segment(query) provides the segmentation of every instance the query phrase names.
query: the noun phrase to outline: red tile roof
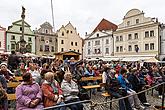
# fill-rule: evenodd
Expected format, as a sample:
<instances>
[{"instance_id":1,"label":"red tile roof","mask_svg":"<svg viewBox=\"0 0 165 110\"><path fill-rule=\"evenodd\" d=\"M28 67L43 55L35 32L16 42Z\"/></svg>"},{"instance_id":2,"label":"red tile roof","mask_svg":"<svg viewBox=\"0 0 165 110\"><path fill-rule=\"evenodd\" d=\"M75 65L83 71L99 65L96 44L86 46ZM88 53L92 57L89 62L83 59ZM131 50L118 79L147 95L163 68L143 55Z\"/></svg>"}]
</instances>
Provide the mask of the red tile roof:
<instances>
[{"instance_id":1,"label":"red tile roof","mask_svg":"<svg viewBox=\"0 0 165 110\"><path fill-rule=\"evenodd\" d=\"M117 29L117 25L116 25L109 21L103 18L101 21L93 31L94 32L96 32L98 29L100 31L105 30L106 31L107 30L111 30L115 31Z\"/></svg>"}]
</instances>

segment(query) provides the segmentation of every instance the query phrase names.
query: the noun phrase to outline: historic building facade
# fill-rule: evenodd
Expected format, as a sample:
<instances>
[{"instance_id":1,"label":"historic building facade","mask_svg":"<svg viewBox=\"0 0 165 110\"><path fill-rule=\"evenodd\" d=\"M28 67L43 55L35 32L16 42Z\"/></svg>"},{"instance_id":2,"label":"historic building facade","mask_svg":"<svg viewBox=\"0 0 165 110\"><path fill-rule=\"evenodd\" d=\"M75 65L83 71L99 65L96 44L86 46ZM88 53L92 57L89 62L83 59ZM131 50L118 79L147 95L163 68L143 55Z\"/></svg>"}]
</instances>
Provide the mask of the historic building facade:
<instances>
[{"instance_id":1,"label":"historic building facade","mask_svg":"<svg viewBox=\"0 0 165 110\"><path fill-rule=\"evenodd\" d=\"M18 20L20 21L13 22L11 26L9 26L7 31L6 32L6 48L8 52L13 51L11 50L18 51L19 51L20 47L20 42L22 34L22 20ZM26 45L26 52L33 53L35 53L35 37L34 32L29 28L31 27L28 23L24 21L24 39L26 42L25 47Z\"/></svg>"},{"instance_id":2,"label":"historic building facade","mask_svg":"<svg viewBox=\"0 0 165 110\"><path fill-rule=\"evenodd\" d=\"M58 47L57 51L59 52L70 51L74 51L82 54L82 39L79 35L79 33L77 33L77 31L75 27L73 27L73 25L69 22L66 26L62 25L62 26L58 31L57 29L58 40L58 44L57 48Z\"/></svg>"},{"instance_id":3,"label":"historic building facade","mask_svg":"<svg viewBox=\"0 0 165 110\"><path fill-rule=\"evenodd\" d=\"M118 25L118 29L114 33L114 54L116 57L125 58L125 60L129 60L133 59L133 58L137 60L139 57L139 60L142 56L143 58L152 57L158 57L160 53L160 41L159 24L158 20L154 18L146 17L144 16L144 12L137 9L131 9L131 10L127 12L123 19L123 21L122 23Z\"/></svg>"},{"instance_id":4,"label":"historic building facade","mask_svg":"<svg viewBox=\"0 0 165 110\"><path fill-rule=\"evenodd\" d=\"M44 56L42 55L49 56L54 56L54 53L57 52L57 35L56 35L54 31L53 33L53 28L49 22L46 22L42 24L38 30L35 30L36 42L36 54L40 56Z\"/></svg>"},{"instance_id":5,"label":"historic building facade","mask_svg":"<svg viewBox=\"0 0 165 110\"><path fill-rule=\"evenodd\" d=\"M105 19L102 19L101 21L94 30L91 34L86 35L84 42L84 58L89 59L104 59L110 57L112 57L114 54L113 45L114 47L113 36L112 32L116 30L117 29L117 25L114 24Z\"/></svg>"},{"instance_id":6,"label":"historic building facade","mask_svg":"<svg viewBox=\"0 0 165 110\"><path fill-rule=\"evenodd\" d=\"M160 31L160 57L159 57L162 62L162 60L165 61L165 24L161 24L160 27L161 28Z\"/></svg>"},{"instance_id":7,"label":"historic building facade","mask_svg":"<svg viewBox=\"0 0 165 110\"><path fill-rule=\"evenodd\" d=\"M3 53L6 49L6 29L5 28L0 26L0 54L2 52Z\"/></svg>"}]
</instances>

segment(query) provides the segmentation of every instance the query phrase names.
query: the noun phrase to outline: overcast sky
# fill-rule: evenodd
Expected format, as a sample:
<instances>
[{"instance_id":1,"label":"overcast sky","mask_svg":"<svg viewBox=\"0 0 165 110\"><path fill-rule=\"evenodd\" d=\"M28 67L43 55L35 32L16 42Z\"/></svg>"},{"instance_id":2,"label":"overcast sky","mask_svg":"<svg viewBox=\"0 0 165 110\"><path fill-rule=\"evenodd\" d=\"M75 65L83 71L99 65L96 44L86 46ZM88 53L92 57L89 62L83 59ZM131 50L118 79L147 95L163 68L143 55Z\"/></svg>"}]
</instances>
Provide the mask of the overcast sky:
<instances>
[{"instance_id":1,"label":"overcast sky","mask_svg":"<svg viewBox=\"0 0 165 110\"><path fill-rule=\"evenodd\" d=\"M104 18L118 25L119 24L121 23L124 16L127 12L128 11L133 8L137 8L144 11L146 17L156 17L158 18L160 22L165 23L165 0L53 0L54 12L55 30L59 29L62 25L66 25L69 21L73 24L73 26L77 28L78 34L79 32L82 38L85 34L85 32L91 33L93 30L101 20L103 18ZM39 28L40 25L46 21L50 22L52 25L51 4L51 0L0 0L0 25L7 28L13 22L18 20L21 19L21 6L23 5L26 9L26 16L25 21L29 23L31 25L32 29Z\"/></svg>"}]
</instances>

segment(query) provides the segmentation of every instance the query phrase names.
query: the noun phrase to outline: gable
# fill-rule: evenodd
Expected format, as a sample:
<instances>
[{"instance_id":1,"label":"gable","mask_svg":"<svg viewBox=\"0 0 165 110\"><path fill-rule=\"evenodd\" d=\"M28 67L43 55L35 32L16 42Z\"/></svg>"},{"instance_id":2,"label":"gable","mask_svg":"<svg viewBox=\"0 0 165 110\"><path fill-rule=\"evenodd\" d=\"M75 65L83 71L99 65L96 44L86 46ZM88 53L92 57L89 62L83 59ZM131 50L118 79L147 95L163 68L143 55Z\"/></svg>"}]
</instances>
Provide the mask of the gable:
<instances>
[{"instance_id":1,"label":"gable","mask_svg":"<svg viewBox=\"0 0 165 110\"><path fill-rule=\"evenodd\" d=\"M95 31L97 32L95 32L90 35L88 35L90 36L85 39L87 39L100 38L104 36L108 36L109 34L105 32Z\"/></svg>"},{"instance_id":2,"label":"gable","mask_svg":"<svg viewBox=\"0 0 165 110\"><path fill-rule=\"evenodd\" d=\"M18 20L18 21L11 23L14 25L22 26L22 20ZM25 20L24 22L24 26L27 27L31 27Z\"/></svg>"}]
</instances>

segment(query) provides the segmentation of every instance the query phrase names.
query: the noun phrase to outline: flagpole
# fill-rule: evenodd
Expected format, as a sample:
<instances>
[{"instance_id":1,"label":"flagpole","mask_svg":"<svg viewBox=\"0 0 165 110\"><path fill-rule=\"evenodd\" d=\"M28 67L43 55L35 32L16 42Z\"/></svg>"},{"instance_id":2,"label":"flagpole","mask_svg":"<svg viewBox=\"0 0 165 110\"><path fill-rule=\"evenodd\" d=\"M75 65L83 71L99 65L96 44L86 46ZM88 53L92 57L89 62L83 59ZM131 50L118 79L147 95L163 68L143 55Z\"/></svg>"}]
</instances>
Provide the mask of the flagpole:
<instances>
[{"instance_id":1,"label":"flagpole","mask_svg":"<svg viewBox=\"0 0 165 110\"><path fill-rule=\"evenodd\" d=\"M54 16L53 5L53 1L51 0L51 7L52 17L53 27L55 33L55 27L54 20Z\"/></svg>"}]
</instances>

